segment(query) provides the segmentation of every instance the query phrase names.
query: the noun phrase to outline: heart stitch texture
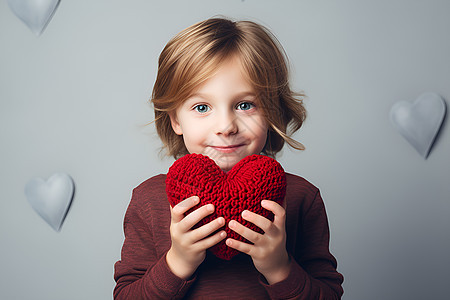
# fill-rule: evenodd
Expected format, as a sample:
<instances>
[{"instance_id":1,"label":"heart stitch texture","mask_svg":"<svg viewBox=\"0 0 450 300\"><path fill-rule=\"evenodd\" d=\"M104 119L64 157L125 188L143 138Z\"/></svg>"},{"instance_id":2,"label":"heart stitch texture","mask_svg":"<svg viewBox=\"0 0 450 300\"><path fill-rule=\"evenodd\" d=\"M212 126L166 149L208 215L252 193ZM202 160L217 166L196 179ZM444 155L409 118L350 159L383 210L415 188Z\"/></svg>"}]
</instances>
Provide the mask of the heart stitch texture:
<instances>
[{"instance_id":1,"label":"heart stitch texture","mask_svg":"<svg viewBox=\"0 0 450 300\"><path fill-rule=\"evenodd\" d=\"M250 155L241 160L227 173L221 170L213 160L206 156L199 154L188 154L174 162L169 169L166 180L166 190L169 202L172 207L185 199L195 195L200 198L200 203L185 215L205 204L212 203L215 207L215 212L201 220L196 227L206 224L220 216L224 217L227 225L230 220L235 220L255 231L263 233L261 229L253 224L242 219L241 214L244 210L252 211L273 221L273 213L263 208L260 203L263 199L272 200L282 205L286 192L286 177L283 169L277 161L269 157L261 155ZM220 259L229 260L240 252L229 247L222 241L209 250ZM227 237L247 242L249 242L226 226Z\"/></svg>"}]
</instances>

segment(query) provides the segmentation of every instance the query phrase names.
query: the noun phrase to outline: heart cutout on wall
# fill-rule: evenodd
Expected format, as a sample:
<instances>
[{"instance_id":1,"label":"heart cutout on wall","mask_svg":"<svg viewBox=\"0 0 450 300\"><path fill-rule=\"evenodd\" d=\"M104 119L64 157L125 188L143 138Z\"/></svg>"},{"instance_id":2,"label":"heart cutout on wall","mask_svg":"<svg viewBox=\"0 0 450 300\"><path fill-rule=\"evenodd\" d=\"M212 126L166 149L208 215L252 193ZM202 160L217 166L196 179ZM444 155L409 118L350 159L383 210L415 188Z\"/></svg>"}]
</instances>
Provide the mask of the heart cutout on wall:
<instances>
[{"instance_id":1,"label":"heart cutout on wall","mask_svg":"<svg viewBox=\"0 0 450 300\"><path fill-rule=\"evenodd\" d=\"M71 177L65 173L55 173L46 181L40 178L33 178L25 185L25 194L29 203L30 203L32 207L55 231L59 231L69 210L74 193L74 183Z\"/></svg>"},{"instance_id":2,"label":"heart cutout on wall","mask_svg":"<svg viewBox=\"0 0 450 300\"><path fill-rule=\"evenodd\" d=\"M424 93L417 98L414 102L400 101L393 105L390 112L390 118L391 122L399 133L413 146L422 157L426 159L428 156L446 115L446 105L442 97L434 93Z\"/></svg>"},{"instance_id":3,"label":"heart cutout on wall","mask_svg":"<svg viewBox=\"0 0 450 300\"><path fill-rule=\"evenodd\" d=\"M38 36L43 32L53 16L59 4L60 0L7 0L9 6L12 11L19 19L23 21L32 32Z\"/></svg>"}]
</instances>

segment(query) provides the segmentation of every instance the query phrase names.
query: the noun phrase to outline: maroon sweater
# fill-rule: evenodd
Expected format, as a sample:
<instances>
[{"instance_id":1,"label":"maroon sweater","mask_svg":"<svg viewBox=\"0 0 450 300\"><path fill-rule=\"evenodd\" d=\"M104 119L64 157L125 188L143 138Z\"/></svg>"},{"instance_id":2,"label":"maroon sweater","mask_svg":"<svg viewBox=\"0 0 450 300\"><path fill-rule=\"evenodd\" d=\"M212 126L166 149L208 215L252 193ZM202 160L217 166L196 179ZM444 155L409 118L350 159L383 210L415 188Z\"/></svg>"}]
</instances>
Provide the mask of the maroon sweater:
<instances>
[{"instance_id":1,"label":"maroon sweater","mask_svg":"<svg viewBox=\"0 0 450 300\"><path fill-rule=\"evenodd\" d=\"M124 223L125 240L123 245L121 259L115 265L114 277L117 283L114 292L114 299L126 299L130 300L145 299L261 299L340 299L343 293L342 285L343 276L336 271L336 261L329 251L329 229L325 208L318 189L301 177L287 173L286 214L287 251L291 257L292 265L290 273L284 281L269 286L263 276L257 271L248 255L240 254L229 261L221 260L208 252L205 260L197 270L192 278L187 281L177 277L170 271L165 258L171 244L170 231L170 211L165 190L166 175L162 174L152 177L134 189L132 198L126 213Z\"/></svg>"}]
</instances>

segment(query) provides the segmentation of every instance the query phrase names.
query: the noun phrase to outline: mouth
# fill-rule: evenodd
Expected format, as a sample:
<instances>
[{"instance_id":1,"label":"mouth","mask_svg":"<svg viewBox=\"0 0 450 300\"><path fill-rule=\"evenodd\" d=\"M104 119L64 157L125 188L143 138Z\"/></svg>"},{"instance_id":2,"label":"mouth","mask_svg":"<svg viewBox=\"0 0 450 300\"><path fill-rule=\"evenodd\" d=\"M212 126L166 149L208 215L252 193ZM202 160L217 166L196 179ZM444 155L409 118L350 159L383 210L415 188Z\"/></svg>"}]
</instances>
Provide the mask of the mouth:
<instances>
[{"instance_id":1,"label":"mouth","mask_svg":"<svg viewBox=\"0 0 450 300\"><path fill-rule=\"evenodd\" d=\"M240 149L245 145L243 144L236 144L234 145L213 146L209 146L212 148L220 152L225 153L232 153L239 150Z\"/></svg>"}]
</instances>

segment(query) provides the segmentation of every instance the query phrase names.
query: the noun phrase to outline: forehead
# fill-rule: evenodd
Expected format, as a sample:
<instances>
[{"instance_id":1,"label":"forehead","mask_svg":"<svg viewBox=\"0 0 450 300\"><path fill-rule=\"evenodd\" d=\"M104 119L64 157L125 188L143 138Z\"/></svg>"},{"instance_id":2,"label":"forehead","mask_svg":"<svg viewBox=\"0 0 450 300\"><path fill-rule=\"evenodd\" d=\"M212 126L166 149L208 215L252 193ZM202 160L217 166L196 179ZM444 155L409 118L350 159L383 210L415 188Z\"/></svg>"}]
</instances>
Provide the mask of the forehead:
<instances>
[{"instance_id":1,"label":"forehead","mask_svg":"<svg viewBox=\"0 0 450 300\"><path fill-rule=\"evenodd\" d=\"M199 91L220 92L226 92L228 91L233 92L237 91L244 92L249 92L254 90L254 87L251 85L247 75L239 59L229 59L218 65L211 74L207 77L198 85L193 89L192 93L198 93Z\"/></svg>"}]
</instances>

